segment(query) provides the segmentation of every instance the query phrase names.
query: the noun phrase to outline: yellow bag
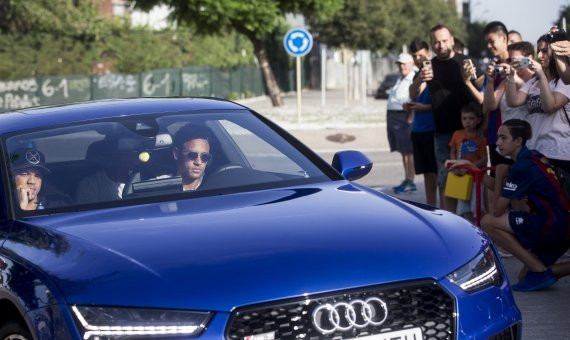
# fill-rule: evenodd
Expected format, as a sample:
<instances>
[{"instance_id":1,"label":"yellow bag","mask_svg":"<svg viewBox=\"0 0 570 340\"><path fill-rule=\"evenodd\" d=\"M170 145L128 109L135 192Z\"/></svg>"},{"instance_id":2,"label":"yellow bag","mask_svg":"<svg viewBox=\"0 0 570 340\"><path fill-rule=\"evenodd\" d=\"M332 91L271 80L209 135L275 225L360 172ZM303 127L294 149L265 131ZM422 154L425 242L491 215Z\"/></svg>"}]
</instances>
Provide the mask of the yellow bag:
<instances>
[{"instance_id":1,"label":"yellow bag","mask_svg":"<svg viewBox=\"0 0 570 340\"><path fill-rule=\"evenodd\" d=\"M471 194L473 179L472 175L466 174L461 176L456 174L452 172L447 173L447 178L444 195L448 197L464 200L471 200Z\"/></svg>"}]
</instances>

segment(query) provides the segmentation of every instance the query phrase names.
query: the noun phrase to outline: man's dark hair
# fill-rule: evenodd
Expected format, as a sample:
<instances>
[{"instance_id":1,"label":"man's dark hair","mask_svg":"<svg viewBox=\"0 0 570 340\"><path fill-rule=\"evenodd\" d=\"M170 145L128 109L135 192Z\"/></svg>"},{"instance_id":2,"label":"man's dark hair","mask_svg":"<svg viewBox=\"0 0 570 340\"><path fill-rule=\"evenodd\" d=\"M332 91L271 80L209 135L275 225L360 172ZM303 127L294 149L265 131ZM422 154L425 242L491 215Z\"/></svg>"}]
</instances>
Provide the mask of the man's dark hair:
<instances>
[{"instance_id":1,"label":"man's dark hair","mask_svg":"<svg viewBox=\"0 0 570 340\"><path fill-rule=\"evenodd\" d=\"M519 42L510 44L507 48L509 52L514 51L520 51L524 56L529 57L534 57L534 47L530 42L524 41Z\"/></svg>"},{"instance_id":2,"label":"man's dark hair","mask_svg":"<svg viewBox=\"0 0 570 340\"><path fill-rule=\"evenodd\" d=\"M418 51L423 50L421 49L429 50L429 46L427 42L424 41L419 39L416 39L412 41L409 46L409 49L411 53L415 53Z\"/></svg>"},{"instance_id":3,"label":"man's dark hair","mask_svg":"<svg viewBox=\"0 0 570 340\"><path fill-rule=\"evenodd\" d=\"M486 35L492 33L501 33L505 35L506 36L508 35L508 31L506 27L502 22L498 21L493 21L486 25L483 31L483 34Z\"/></svg>"},{"instance_id":4,"label":"man's dark hair","mask_svg":"<svg viewBox=\"0 0 570 340\"><path fill-rule=\"evenodd\" d=\"M520 137L523 141L522 145L524 146L528 140L532 137L532 130L531 126L527 121L519 119L510 119L501 124L508 128L513 140Z\"/></svg>"},{"instance_id":5,"label":"man's dark hair","mask_svg":"<svg viewBox=\"0 0 570 340\"><path fill-rule=\"evenodd\" d=\"M183 126L177 131L174 137L174 146L181 148L183 144L191 140L198 139L203 139L208 141L210 145L210 148L212 148L212 142L213 138L211 132L206 126L199 124L190 123Z\"/></svg>"},{"instance_id":6,"label":"man's dark hair","mask_svg":"<svg viewBox=\"0 0 570 340\"><path fill-rule=\"evenodd\" d=\"M453 36L453 34L450 28L442 24L438 24L434 26L433 26L430 31L430 36L436 31L440 31L438 30L444 29L448 30L451 36Z\"/></svg>"}]
</instances>

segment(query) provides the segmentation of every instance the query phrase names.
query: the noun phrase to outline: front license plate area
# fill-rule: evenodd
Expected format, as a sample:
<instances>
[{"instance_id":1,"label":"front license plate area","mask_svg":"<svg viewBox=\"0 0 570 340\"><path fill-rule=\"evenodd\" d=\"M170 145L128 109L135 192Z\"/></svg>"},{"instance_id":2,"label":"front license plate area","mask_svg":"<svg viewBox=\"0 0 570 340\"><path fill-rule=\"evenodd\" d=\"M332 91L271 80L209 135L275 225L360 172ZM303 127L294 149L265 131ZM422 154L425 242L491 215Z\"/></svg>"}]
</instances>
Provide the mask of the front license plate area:
<instances>
[{"instance_id":1,"label":"front license plate area","mask_svg":"<svg viewBox=\"0 0 570 340\"><path fill-rule=\"evenodd\" d=\"M421 328L411 328L409 329L401 330L397 331L382 333L363 337L348 339L347 340L423 340Z\"/></svg>"}]
</instances>

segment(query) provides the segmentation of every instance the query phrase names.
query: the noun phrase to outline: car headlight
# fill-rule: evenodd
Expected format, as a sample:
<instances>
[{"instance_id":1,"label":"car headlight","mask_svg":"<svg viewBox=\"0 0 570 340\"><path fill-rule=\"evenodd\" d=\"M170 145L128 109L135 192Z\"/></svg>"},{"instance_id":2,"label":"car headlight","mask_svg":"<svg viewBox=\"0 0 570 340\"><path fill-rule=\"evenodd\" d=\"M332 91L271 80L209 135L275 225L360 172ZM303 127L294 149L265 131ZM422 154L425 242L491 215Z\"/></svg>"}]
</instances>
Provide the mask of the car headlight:
<instances>
[{"instance_id":1,"label":"car headlight","mask_svg":"<svg viewBox=\"0 0 570 340\"><path fill-rule=\"evenodd\" d=\"M119 337L123 338L128 337L182 335L197 335L204 329L212 314L208 312L203 312L168 310L136 308L111 307L93 306L80 306L74 305L70 307L82 328L84 339L96 338L101 339L113 339Z\"/></svg>"},{"instance_id":2,"label":"car headlight","mask_svg":"<svg viewBox=\"0 0 570 340\"><path fill-rule=\"evenodd\" d=\"M448 279L453 283L457 285L466 292L471 292L485 288L492 285L499 286L502 284L502 277L497 260L490 246L488 246L485 250L476 256L476 257L460 268L447 276Z\"/></svg>"}]
</instances>

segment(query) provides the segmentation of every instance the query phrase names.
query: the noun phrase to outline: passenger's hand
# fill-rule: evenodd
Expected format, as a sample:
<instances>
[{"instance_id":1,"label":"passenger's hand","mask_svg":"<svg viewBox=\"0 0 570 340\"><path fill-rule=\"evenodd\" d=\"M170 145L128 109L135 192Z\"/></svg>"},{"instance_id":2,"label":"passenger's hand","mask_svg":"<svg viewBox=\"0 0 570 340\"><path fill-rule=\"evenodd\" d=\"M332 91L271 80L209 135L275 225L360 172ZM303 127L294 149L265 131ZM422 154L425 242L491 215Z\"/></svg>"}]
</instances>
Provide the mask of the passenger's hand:
<instances>
[{"instance_id":1,"label":"passenger's hand","mask_svg":"<svg viewBox=\"0 0 570 340\"><path fill-rule=\"evenodd\" d=\"M22 210L28 210L29 198L31 190L28 186L24 185L21 186L17 188L18 201L19 205Z\"/></svg>"}]
</instances>

